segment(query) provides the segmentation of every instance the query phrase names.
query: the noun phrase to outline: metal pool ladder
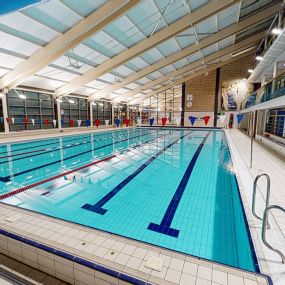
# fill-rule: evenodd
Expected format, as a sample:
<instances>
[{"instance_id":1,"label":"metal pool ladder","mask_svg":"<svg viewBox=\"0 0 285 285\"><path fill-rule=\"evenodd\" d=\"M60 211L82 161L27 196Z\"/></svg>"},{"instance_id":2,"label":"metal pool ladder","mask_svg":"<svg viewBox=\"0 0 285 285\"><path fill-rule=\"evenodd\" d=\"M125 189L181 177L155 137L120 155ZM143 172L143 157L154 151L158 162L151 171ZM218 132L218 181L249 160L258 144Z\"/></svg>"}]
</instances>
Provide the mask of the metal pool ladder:
<instances>
[{"instance_id":1,"label":"metal pool ladder","mask_svg":"<svg viewBox=\"0 0 285 285\"><path fill-rule=\"evenodd\" d=\"M268 222L268 212L273 209L277 209L283 211L285 214L285 209L277 205L273 205L266 207L265 211L264 209L262 224L262 240L265 246L278 254L281 258L283 265L285 262L285 257L283 253L277 249L272 247L267 241L266 238L266 233Z\"/></svg>"},{"instance_id":2,"label":"metal pool ladder","mask_svg":"<svg viewBox=\"0 0 285 285\"><path fill-rule=\"evenodd\" d=\"M264 173L260 173L262 174L257 175L254 181L253 186L252 206L252 212L254 216L255 217L260 220L262 221L263 219L257 215L255 211L256 197L257 183L259 179L263 176L265 176L267 180L266 200L266 209L269 205L270 191L270 186L271 180L268 174ZM266 225L269 227L269 224Z\"/></svg>"}]
</instances>

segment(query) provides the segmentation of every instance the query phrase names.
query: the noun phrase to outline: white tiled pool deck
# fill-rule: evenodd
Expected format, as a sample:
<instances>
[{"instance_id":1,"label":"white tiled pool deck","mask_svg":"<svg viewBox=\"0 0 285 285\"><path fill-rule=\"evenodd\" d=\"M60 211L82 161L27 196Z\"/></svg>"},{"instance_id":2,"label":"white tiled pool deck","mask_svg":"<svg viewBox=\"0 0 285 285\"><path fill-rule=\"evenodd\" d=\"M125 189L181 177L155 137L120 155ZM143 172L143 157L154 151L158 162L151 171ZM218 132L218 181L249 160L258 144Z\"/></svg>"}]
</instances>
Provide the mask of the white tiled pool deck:
<instances>
[{"instance_id":1,"label":"white tiled pool deck","mask_svg":"<svg viewBox=\"0 0 285 285\"><path fill-rule=\"evenodd\" d=\"M285 264L282 264L279 255L265 247L261 239L261 226L262 222L257 219L252 215L251 208L252 202L253 182L256 176L261 173L267 173L271 179L271 188L270 205L278 205L285 208L285 190L284 186L285 168L285 160L272 152L259 143L254 140L253 147L253 161L252 168L250 168L250 138L245 134L238 130L226 130L227 136L231 151L232 158L237 176L240 190L243 200L247 218L253 238L257 255L262 272L271 276L273 283L277 285L281 284L285 284ZM279 211L273 210L269 217L270 227L267 231L266 237L270 244L275 248L277 248L285 254L285 214ZM256 203L256 211L261 218L265 206L266 182L265 178L261 178L258 184Z\"/></svg>"},{"instance_id":2,"label":"white tiled pool deck","mask_svg":"<svg viewBox=\"0 0 285 285\"><path fill-rule=\"evenodd\" d=\"M143 282L140 284L165 284L172 285L176 284L189 285L255 285L268 284L265 277L259 275L165 249L86 227L46 216L0 203L0 228L7 231L92 262L129 276L135 277ZM231 132L226 131L239 181L242 185L241 192L258 256L262 272L273 276L274 284L282 284L282 277L285 281L285 265L281 264L279 257L262 246L259 239L260 235L260 222L253 220L250 210L252 190L252 181L263 165L262 170L270 174L269 169L273 172L272 176L272 203L278 201L280 205L284 205L285 197L285 192L282 188L282 175L277 175L284 172L285 163L277 158L255 142L255 156L254 169L249 170L247 164L249 151L249 138L239 131L232 130ZM0 234L0 252L5 255L71 284L99 285L122 284L130 284L125 281L121 280L67 259ZM152 256L157 256L164 262L161 271L150 269L145 266L147 261ZM276 215L284 235L285 223L285 216L281 219ZM262 197L258 201L257 209L262 209ZM272 228L268 231L268 235L272 235L273 230L273 221ZM21 140L26 139L22 135ZM30 135L27 139L31 139Z\"/></svg>"}]
</instances>

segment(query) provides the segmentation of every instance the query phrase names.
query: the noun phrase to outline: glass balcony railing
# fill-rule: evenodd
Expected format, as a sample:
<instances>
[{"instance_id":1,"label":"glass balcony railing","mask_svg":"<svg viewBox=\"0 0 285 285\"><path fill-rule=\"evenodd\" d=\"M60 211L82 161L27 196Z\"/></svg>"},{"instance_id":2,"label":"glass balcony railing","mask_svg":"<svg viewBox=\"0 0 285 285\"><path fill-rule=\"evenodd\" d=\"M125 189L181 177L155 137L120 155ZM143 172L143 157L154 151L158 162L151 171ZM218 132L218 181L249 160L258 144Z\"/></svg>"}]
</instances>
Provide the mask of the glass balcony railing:
<instances>
[{"instance_id":1,"label":"glass balcony railing","mask_svg":"<svg viewBox=\"0 0 285 285\"><path fill-rule=\"evenodd\" d=\"M271 81L269 82L264 86L255 91L246 98L241 103L240 110L245 109L254 106L258 104L263 103L268 101L285 95L285 73L283 73Z\"/></svg>"}]
</instances>

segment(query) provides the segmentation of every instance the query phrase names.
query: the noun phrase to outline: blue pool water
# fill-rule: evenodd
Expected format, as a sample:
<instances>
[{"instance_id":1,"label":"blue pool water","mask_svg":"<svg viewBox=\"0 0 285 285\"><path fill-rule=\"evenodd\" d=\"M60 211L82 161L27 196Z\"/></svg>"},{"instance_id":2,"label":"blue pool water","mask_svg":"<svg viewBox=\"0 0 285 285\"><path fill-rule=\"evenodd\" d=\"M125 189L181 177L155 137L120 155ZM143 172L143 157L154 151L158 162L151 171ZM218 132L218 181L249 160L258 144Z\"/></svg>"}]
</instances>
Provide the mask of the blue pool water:
<instances>
[{"instance_id":1,"label":"blue pool water","mask_svg":"<svg viewBox=\"0 0 285 285\"><path fill-rule=\"evenodd\" d=\"M230 155L224 133L220 130L192 129L175 129L135 128L137 129L121 130L88 134L6 145L0 145L0 195L8 193L34 183L80 167L76 172L58 178L2 200L6 203L84 225L163 247L252 271L257 269L241 203L237 183L233 173ZM103 158L110 158L98 163Z\"/></svg>"}]
</instances>

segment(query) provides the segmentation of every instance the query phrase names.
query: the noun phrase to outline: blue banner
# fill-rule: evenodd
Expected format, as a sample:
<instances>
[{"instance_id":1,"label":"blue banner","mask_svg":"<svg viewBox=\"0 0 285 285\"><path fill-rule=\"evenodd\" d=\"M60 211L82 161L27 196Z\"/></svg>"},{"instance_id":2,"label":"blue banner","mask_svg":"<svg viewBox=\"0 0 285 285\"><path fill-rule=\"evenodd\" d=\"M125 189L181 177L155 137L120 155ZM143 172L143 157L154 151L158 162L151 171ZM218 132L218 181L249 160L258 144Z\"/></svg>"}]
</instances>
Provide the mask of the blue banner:
<instances>
[{"instance_id":1,"label":"blue banner","mask_svg":"<svg viewBox=\"0 0 285 285\"><path fill-rule=\"evenodd\" d=\"M154 123L154 118L151 118L149 119L150 125L151 127Z\"/></svg>"},{"instance_id":2,"label":"blue banner","mask_svg":"<svg viewBox=\"0 0 285 285\"><path fill-rule=\"evenodd\" d=\"M237 115L237 120L238 124L242 121L243 117L243 114L237 114L236 117Z\"/></svg>"},{"instance_id":3,"label":"blue banner","mask_svg":"<svg viewBox=\"0 0 285 285\"><path fill-rule=\"evenodd\" d=\"M86 126L90 126L90 120L88 118L86 121Z\"/></svg>"},{"instance_id":4,"label":"blue banner","mask_svg":"<svg viewBox=\"0 0 285 285\"><path fill-rule=\"evenodd\" d=\"M120 124L120 119L115 119L115 125L118 127Z\"/></svg>"},{"instance_id":5,"label":"blue banner","mask_svg":"<svg viewBox=\"0 0 285 285\"><path fill-rule=\"evenodd\" d=\"M2 125L3 121L3 117L0 117L0 122Z\"/></svg>"},{"instance_id":6,"label":"blue banner","mask_svg":"<svg viewBox=\"0 0 285 285\"><path fill-rule=\"evenodd\" d=\"M192 126L194 125L195 121L197 118L193 116L189 116L189 119Z\"/></svg>"}]
</instances>

